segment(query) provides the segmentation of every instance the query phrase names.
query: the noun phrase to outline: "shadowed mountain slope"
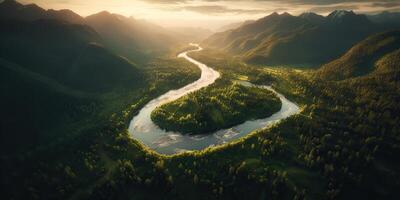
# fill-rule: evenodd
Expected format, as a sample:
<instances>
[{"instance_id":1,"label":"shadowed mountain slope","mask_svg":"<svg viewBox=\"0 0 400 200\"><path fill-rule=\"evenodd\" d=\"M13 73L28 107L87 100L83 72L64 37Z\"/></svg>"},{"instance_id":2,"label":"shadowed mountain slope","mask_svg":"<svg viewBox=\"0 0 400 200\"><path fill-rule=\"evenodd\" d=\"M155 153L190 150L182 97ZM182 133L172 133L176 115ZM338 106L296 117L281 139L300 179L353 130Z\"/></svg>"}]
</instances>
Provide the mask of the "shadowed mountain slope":
<instances>
[{"instance_id":1,"label":"shadowed mountain slope","mask_svg":"<svg viewBox=\"0 0 400 200\"><path fill-rule=\"evenodd\" d=\"M111 88L117 82L124 82L130 79L131 83L136 81L137 75L137 70L132 64L125 59L106 50L102 46L92 44L95 42L101 44L102 40L94 30L87 26L83 25L75 25L53 20L39 20L34 22L16 21L10 21L0 22L0 57L6 60L13 62L22 66L29 70L54 79L61 83L78 89L95 92L102 92Z\"/></svg>"},{"instance_id":2,"label":"shadowed mountain slope","mask_svg":"<svg viewBox=\"0 0 400 200\"><path fill-rule=\"evenodd\" d=\"M400 13L398 12L392 12L384 11L384 12L373 15L368 15L367 17L373 22L382 26L392 26L392 27L397 29L400 28Z\"/></svg>"},{"instance_id":3,"label":"shadowed mountain slope","mask_svg":"<svg viewBox=\"0 0 400 200\"><path fill-rule=\"evenodd\" d=\"M30 4L24 5L14 0L4 0L0 5L0 19L15 19L28 21L32 21L40 19L55 19L78 24L83 24L84 20L82 17L70 10L65 9L61 10L51 10L53 9L46 10L40 7L35 4Z\"/></svg>"},{"instance_id":4,"label":"shadowed mountain slope","mask_svg":"<svg viewBox=\"0 0 400 200\"><path fill-rule=\"evenodd\" d=\"M5 154L10 153L10 155L24 150L33 148L40 144L45 144L61 136L72 123L83 121L92 114L95 109L99 105L99 101L93 97L82 92L64 86L53 79L46 77L4 60L0 59L0 93L1 111L1 151Z\"/></svg>"},{"instance_id":5,"label":"shadowed mountain slope","mask_svg":"<svg viewBox=\"0 0 400 200\"><path fill-rule=\"evenodd\" d=\"M101 45L102 39L93 29L86 25L75 24L51 19L41 19L33 21L11 20L0 20L0 72L1 86L0 90L1 96L0 101L2 106L1 125L1 132L11 134L7 136L2 136L2 151L21 151L42 145L61 137L70 137L65 133L72 130L77 130L93 123L88 121L98 118L105 105L111 104L109 99L128 90L133 90L144 83L142 72L136 66L126 59L113 53Z\"/></svg>"},{"instance_id":6,"label":"shadowed mountain slope","mask_svg":"<svg viewBox=\"0 0 400 200\"><path fill-rule=\"evenodd\" d=\"M34 4L30 4L24 5L14 0L7 0L0 3L0 20L4 21L15 20L28 22L32 22L38 20L53 20L62 21L73 24L87 25L93 29L102 39L102 44L114 52L130 59L135 62L146 62L150 57L164 53L172 46L184 41L179 40L179 35L174 33L159 26L155 25L143 20L137 20L132 17L127 17L116 14L112 14L106 11L100 12L84 18L70 10L46 10Z\"/></svg>"}]
</instances>

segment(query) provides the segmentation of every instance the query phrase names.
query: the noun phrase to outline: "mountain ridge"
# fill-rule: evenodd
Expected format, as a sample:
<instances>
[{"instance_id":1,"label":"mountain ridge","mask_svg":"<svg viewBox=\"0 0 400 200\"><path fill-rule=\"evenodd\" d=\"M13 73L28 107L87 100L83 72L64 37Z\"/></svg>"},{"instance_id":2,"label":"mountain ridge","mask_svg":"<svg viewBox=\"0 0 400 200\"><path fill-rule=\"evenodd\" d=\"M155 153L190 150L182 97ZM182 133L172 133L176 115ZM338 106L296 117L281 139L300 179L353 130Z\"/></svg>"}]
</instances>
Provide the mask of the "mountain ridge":
<instances>
[{"instance_id":1,"label":"mountain ridge","mask_svg":"<svg viewBox=\"0 0 400 200\"><path fill-rule=\"evenodd\" d=\"M178 35L175 37L173 33L164 28L143 20L138 20L132 17L126 17L122 15L111 13L107 11L103 11L84 17L83 17L68 9L57 10L51 9L46 10L34 4L30 4L24 5L14 0L8 0L0 3L0 20L4 21L17 20L30 22L38 20L58 20L73 24L87 25L97 32L101 36L104 45L111 49L116 53L124 56L135 62L146 62L152 55L158 55L167 51L173 46L181 42Z\"/></svg>"},{"instance_id":2,"label":"mountain ridge","mask_svg":"<svg viewBox=\"0 0 400 200\"><path fill-rule=\"evenodd\" d=\"M84 18L70 10L66 9L60 10L56 10L50 9L46 10L42 8L35 4L30 4L24 5L14 0L6 0L0 3L0 19L6 20L11 19L16 19L21 20L32 21L40 19L54 19L66 21L70 23L80 24L84 24Z\"/></svg>"},{"instance_id":3,"label":"mountain ridge","mask_svg":"<svg viewBox=\"0 0 400 200\"><path fill-rule=\"evenodd\" d=\"M256 64L267 65L309 65L316 66L338 57L357 42L374 33L390 29L393 27L376 23L370 21L366 15L353 13L353 11L337 10L325 17L314 13L304 13L298 16L294 16L287 13L279 14L275 12L269 15L259 19L254 22L226 32L217 33L204 40L202 44L212 48L219 48L242 58L247 62Z\"/></svg>"}]
</instances>

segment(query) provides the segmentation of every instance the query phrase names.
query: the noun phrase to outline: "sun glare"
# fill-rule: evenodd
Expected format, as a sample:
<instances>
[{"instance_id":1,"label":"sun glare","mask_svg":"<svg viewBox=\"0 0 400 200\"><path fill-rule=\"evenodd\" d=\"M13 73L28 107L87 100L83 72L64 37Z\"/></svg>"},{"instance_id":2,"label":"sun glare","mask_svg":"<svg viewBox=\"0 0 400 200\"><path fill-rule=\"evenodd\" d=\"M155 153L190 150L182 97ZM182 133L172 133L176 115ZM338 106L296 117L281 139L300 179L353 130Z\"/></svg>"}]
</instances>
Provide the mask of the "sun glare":
<instances>
[{"instance_id":1,"label":"sun glare","mask_svg":"<svg viewBox=\"0 0 400 200\"><path fill-rule=\"evenodd\" d=\"M34 3L46 9L69 9L83 16L87 16L105 10L127 16L132 16L138 19L143 19L154 22L160 25L171 27L182 26L188 26L215 29L226 24L252 19L256 19L274 12L282 13L285 12L296 15L309 11L325 15L336 9L350 9L360 13L372 13L381 11L385 9L384 5L377 5L370 2L348 2L333 4L299 4L294 6L288 2L260 1L164 1L160 0L156 1L146 0L117 0L119 1L107 0L100 1L94 0L64 0L60 1L56 0L24 0L20 2L25 4ZM400 10L400 5L393 5L390 10Z\"/></svg>"}]
</instances>

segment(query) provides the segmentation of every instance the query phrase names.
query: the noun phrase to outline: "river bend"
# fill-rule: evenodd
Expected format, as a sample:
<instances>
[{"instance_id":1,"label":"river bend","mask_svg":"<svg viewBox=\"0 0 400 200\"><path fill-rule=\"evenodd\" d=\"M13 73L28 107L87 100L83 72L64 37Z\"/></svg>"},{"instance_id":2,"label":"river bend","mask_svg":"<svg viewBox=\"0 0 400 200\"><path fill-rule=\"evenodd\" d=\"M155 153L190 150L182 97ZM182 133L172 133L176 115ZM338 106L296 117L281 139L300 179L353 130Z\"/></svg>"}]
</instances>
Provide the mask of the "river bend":
<instances>
[{"instance_id":1,"label":"river bend","mask_svg":"<svg viewBox=\"0 0 400 200\"><path fill-rule=\"evenodd\" d=\"M130 136L159 153L170 155L186 151L199 150L212 146L219 145L239 138L255 130L260 129L278 122L280 120L298 113L300 109L296 104L287 99L281 94L277 92L269 86L256 86L246 82L242 83L250 87L261 87L269 90L273 92L280 98L282 105L281 110L267 118L247 121L243 123L230 128L216 131L212 133L201 135L185 135L175 132L162 130L152 121L150 116L152 111L157 107L169 102L173 101L183 96L207 86L213 83L220 77L219 73L206 65L186 55L190 52L203 50L200 46L193 44L191 45L199 47L194 50L189 50L179 54L178 57L182 57L200 68L201 72L201 77L196 81L176 90L171 90L146 104L132 120L129 127L129 132Z\"/></svg>"}]
</instances>

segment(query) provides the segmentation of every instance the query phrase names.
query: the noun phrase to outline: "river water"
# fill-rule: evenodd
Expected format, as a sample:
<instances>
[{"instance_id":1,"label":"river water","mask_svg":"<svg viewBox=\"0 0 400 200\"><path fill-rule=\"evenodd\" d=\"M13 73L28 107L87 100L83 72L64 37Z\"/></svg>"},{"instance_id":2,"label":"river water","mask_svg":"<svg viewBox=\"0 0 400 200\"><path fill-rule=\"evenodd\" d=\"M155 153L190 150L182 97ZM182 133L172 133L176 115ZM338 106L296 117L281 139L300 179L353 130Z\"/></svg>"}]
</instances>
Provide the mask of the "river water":
<instances>
[{"instance_id":1,"label":"river water","mask_svg":"<svg viewBox=\"0 0 400 200\"><path fill-rule=\"evenodd\" d=\"M193 59L187 55L190 52L203 50L200 46L193 44L191 45L199 47L195 50L185 51L177 56L181 57L198 66L201 70L201 77L196 81L177 90L171 90L146 104L132 120L129 127L129 133L131 137L141 142L145 145L159 153L170 155L186 151L199 150L212 146L223 144L241 137L255 130L260 129L278 122L280 120L286 118L299 112L299 107L294 103L285 98L282 94L278 93L269 86L255 86L246 82L242 83L250 87L260 87L272 91L280 98L282 105L280 111L267 118L255 120L250 120L238 125L211 133L202 135L186 135L176 132L161 130L151 119L150 114L155 108L164 104L175 100L189 93L200 89L213 83L220 77L219 73L206 65Z\"/></svg>"}]
</instances>

